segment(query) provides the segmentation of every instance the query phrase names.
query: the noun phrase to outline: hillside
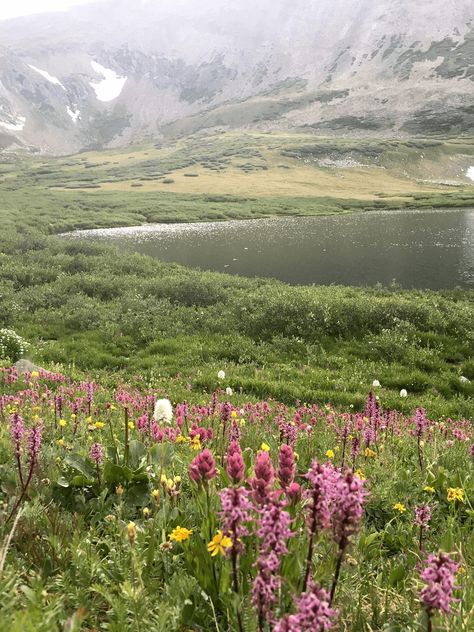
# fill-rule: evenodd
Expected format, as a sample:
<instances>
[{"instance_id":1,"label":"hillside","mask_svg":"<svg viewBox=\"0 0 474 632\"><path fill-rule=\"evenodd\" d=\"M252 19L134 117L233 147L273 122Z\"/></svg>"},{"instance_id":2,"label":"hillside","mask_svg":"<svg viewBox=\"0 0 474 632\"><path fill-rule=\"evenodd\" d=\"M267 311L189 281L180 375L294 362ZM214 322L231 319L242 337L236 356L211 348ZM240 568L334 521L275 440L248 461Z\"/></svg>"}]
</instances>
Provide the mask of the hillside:
<instances>
[{"instance_id":1,"label":"hillside","mask_svg":"<svg viewBox=\"0 0 474 632\"><path fill-rule=\"evenodd\" d=\"M460 135L474 133L474 108L471 100L474 80L474 7L470 0L425 2L353 0L309 1L261 0L257 3L208 0L196 4L193 0L132 3L124 0L100 2L61 13L0 22L0 147L63 154L86 149L121 146L150 138L166 142L204 129L270 130L307 129L333 134L386 135ZM433 18L426 22L427 5Z\"/></svg>"}]
</instances>

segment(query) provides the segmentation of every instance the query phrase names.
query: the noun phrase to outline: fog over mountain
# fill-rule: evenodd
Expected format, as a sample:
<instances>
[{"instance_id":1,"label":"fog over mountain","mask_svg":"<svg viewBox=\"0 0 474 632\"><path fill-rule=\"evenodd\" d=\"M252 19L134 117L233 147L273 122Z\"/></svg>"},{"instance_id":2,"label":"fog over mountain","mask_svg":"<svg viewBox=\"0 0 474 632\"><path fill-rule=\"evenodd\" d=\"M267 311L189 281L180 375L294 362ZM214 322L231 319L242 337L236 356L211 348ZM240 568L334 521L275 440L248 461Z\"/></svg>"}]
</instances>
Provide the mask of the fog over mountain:
<instances>
[{"instance_id":1,"label":"fog over mountain","mask_svg":"<svg viewBox=\"0 0 474 632\"><path fill-rule=\"evenodd\" d=\"M0 22L0 149L24 148L47 153L71 153L86 148L116 146L151 138L159 142L202 130L259 128L263 130L304 128L326 133L378 135L474 134L474 3L470 0L320 0L160 0L113 0L79 7L60 13L39 15Z\"/></svg>"}]
</instances>

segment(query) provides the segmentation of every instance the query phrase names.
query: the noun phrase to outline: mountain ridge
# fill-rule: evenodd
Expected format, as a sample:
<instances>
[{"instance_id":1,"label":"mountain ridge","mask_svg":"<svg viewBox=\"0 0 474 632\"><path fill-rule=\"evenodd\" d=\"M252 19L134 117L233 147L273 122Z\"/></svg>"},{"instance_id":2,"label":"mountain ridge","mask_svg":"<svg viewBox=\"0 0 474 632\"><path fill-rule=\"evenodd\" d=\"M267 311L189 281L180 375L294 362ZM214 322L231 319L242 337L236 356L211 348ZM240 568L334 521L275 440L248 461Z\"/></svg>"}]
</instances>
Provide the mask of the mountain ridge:
<instances>
[{"instance_id":1,"label":"mountain ridge","mask_svg":"<svg viewBox=\"0 0 474 632\"><path fill-rule=\"evenodd\" d=\"M146 139L162 140L214 129L312 129L326 133L397 136L403 135L474 134L474 7L469 0L412 4L405 0L373 2L369 0L296 1L290 5L282 0L262 0L255 6L248 0L238 2L208 0L198 5L190 0L164 1L158 6L144 0L132 4L127 0L79 6L66 12L8 20L0 24L0 148L63 154L84 150L120 146ZM100 99L97 85L105 95L113 84L120 87L111 98ZM434 20L426 24L428 4Z\"/></svg>"}]
</instances>

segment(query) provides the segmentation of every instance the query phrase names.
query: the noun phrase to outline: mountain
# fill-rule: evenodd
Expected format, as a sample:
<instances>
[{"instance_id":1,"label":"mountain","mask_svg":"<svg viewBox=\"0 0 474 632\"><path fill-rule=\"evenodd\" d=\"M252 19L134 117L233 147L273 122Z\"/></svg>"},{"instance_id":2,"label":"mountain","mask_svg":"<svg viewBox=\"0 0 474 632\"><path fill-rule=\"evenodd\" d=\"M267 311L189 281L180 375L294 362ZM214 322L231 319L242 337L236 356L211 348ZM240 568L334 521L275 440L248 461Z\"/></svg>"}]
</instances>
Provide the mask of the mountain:
<instances>
[{"instance_id":1,"label":"mountain","mask_svg":"<svg viewBox=\"0 0 474 632\"><path fill-rule=\"evenodd\" d=\"M0 149L19 149L61 154L93 148L119 146L149 138L160 142L208 129L311 129L326 133L374 135L474 135L474 3L470 0L289 0L134 0L106 0L59 13L38 15L0 22Z\"/></svg>"}]
</instances>

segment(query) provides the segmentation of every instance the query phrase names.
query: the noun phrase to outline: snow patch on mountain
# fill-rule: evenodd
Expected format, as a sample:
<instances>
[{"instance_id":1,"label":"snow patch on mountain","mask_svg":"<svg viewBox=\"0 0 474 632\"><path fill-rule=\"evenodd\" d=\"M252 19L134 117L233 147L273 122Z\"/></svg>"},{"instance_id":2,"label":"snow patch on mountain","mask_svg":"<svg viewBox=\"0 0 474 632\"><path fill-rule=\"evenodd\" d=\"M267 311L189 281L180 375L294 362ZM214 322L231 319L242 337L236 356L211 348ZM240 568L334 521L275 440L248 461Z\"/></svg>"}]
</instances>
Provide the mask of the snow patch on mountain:
<instances>
[{"instance_id":1,"label":"snow patch on mountain","mask_svg":"<svg viewBox=\"0 0 474 632\"><path fill-rule=\"evenodd\" d=\"M60 86L63 90L66 90L65 86L64 86L58 78L53 76L49 73L48 72L37 67L31 64L28 64L29 67L40 75L52 84Z\"/></svg>"},{"instance_id":2,"label":"snow patch on mountain","mask_svg":"<svg viewBox=\"0 0 474 632\"><path fill-rule=\"evenodd\" d=\"M95 61L91 61L92 68L97 74L102 76L103 80L99 82L90 82L91 87L93 88L99 101L106 102L114 100L120 95L128 77L120 77L115 71L106 68Z\"/></svg>"},{"instance_id":3,"label":"snow patch on mountain","mask_svg":"<svg viewBox=\"0 0 474 632\"><path fill-rule=\"evenodd\" d=\"M80 113L81 114L79 109L73 110L68 106L67 107L67 112L70 117L74 123L78 123L77 122L80 117Z\"/></svg>"},{"instance_id":4,"label":"snow patch on mountain","mask_svg":"<svg viewBox=\"0 0 474 632\"><path fill-rule=\"evenodd\" d=\"M472 167L469 167L466 174L468 178L474 181L474 166L470 166Z\"/></svg>"},{"instance_id":5,"label":"snow patch on mountain","mask_svg":"<svg viewBox=\"0 0 474 632\"><path fill-rule=\"evenodd\" d=\"M0 126L10 131L21 131L24 129L26 122L26 118L21 116L17 118L15 122L4 122L0 121Z\"/></svg>"}]
</instances>

